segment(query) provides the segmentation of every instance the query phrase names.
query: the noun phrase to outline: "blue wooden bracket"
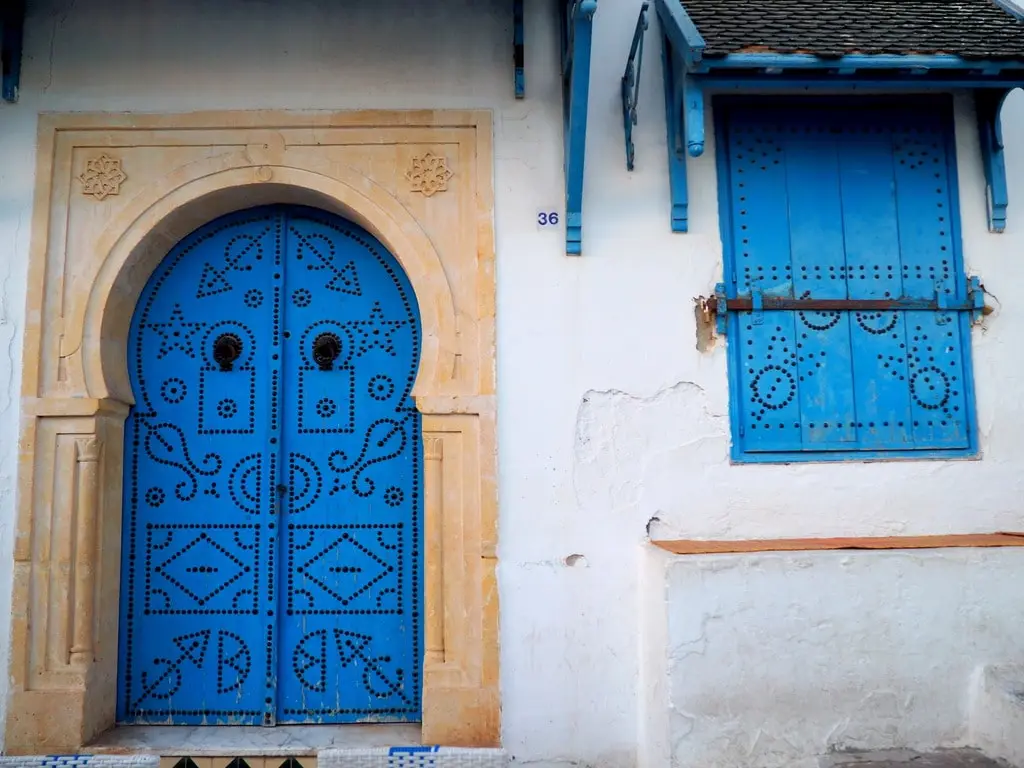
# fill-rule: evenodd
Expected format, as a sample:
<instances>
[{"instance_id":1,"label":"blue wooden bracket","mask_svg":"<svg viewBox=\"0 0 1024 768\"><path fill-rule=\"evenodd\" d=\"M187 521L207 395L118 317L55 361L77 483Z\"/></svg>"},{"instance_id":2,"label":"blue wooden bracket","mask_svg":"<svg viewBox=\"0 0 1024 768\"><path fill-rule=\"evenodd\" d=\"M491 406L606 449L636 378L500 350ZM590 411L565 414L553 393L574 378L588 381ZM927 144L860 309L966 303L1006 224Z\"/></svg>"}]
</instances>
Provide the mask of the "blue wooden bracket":
<instances>
[{"instance_id":1,"label":"blue wooden bracket","mask_svg":"<svg viewBox=\"0 0 1024 768\"><path fill-rule=\"evenodd\" d=\"M701 65L705 44L704 40L678 0L654 0L662 30L667 139L671 202L671 227L674 232L686 232L688 228L687 156L698 157L703 153L705 144L704 127L704 90L701 80L689 72Z\"/></svg>"},{"instance_id":2,"label":"blue wooden bracket","mask_svg":"<svg viewBox=\"0 0 1024 768\"><path fill-rule=\"evenodd\" d=\"M0 73L2 73L2 84L0 84L0 93L4 101L11 103L17 102L20 82L25 6L25 0L3 0L3 8L0 12Z\"/></svg>"},{"instance_id":3,"label":"blue wooden bracket","mask_svg":"<svg viewBox=\"0 0 1024 768\"><path fill-rule=\"evenodd\" d=\"M682 118L676 94L677 71L674 62L674 55L670 44L666 37L663 47L663 74L665 95L667 140L671 206L671 227L674 232L688 232L688 197L686 155L681 126Z\"/></svg>"},{"instance_id":4,"label":"blue wooden bracket","mask_svg":"<svg viewBox=\"0 0 1024 768\"><path fill-rule=\"evenodd\" d=\"M513 50L515 99L521 99L525 98L525 62L524 39L524 12L523 8L524 0L513 0Z\"/></svg>"},{"instance_id":5,"label":"blue wooden bracket","mask_svg":"<svg viewBox=\"0 0 1024 768\"><path fill-rule=\"evenodd\" d=\"M561 7L563 101L566 198L565 227L567 254L576 255L582 254L582 206L587 119L588 108L593 17L597 9L597 0L559 0Z\"/></svg>"},{"instance_id":6,"label":"blue wooden bracket","mask_svg":"<svg viewBox=\"0 0 1024 768\"><path fill-rule=\"evenodd\" d=\"M621 84L621 92L625 140L626 166L629 171L634 170L635 149L632 137L632 130L638 119L637 110L643 54L644 35L649 26L648 19L649 2L644 0L638 18L625 70Z\"/></svg>"},{"instance_id":7,"label":"blue wooden bracket","mask_svg":"<svg viewBox=\"0 0 1024 768\"><path fill-rule=\"evenodd\" d=\"M680 133L676 143L685 144L687 153L693 157L698 157L703 153L705 144L704 127L704 90L702 81L692 73L702 67L705 41L688 15L679 0L655 0L664 35L665 45L671 52L670 58L674 65L674 72L671 109L675 113Z\"/></svg>"},{"instance_id":8,"label":"blue wooden bracket","mask_svg":"<svg viewBox=\"0 0 1024 768\"><path fill-rule=\"evenodd\" d=\"M1005 100L1011 89L980 89L975 92L976 115L978 123L981 152L986 181L989 225L989 230L993 232L1004 232L1006 224L1008 201L1008 194L1004 155L1004 146L1000 115Z\"/></svg>"}]
</instances>

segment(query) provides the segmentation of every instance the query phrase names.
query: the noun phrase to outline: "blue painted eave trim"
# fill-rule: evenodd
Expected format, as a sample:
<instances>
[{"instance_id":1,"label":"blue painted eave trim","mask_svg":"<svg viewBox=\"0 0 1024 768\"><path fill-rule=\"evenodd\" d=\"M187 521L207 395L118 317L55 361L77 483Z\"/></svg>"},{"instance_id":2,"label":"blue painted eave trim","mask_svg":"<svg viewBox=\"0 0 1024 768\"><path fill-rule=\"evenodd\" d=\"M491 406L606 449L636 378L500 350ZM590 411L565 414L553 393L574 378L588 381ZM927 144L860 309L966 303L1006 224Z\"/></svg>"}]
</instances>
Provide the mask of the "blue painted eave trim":
<instances>
[{"instance_id":1,"label":"blue painted eave trim","mask_svg":"<svg viewBox=\"0 0 1024 768\"><path fill-rule=\"evenodd\" d=\"M13 103L17 101L20 83L25 7L25 0L3 0L0 16L0 70L2 77L0 84L0 94L5 102Z\"/></svg>"},{"instance_id":2,"label":"blue painted eave trim","mask_svg":"<svg viewBox=\"0 0 1024 768\"><path fill-rule=\"evenodd\" d=\"M701 34L679 0L656 0L656 10L661 21L663 33L668 37L687 69L700 66L702 61L706 44Z\"/></svg>"},{"instance_id":3,"label":"blue painted eave trim","mask_svg":"<svg viewBox=\"0 0 1024 768\"><path fill-rule=\"evenodd\" d=\"M836 57L824 57L807 54L740 53L714 58L704 58L698 63L687 67L688 71L695 74L707 73L729 69L753 69L764 70L771 74L795 70L822 70L845 74L866 71L889 70L923 74L928 71L941 70L993 75L1008 71L1024 72L1024 60L974 60L952 55L939 54L931 55L873 55L855 54Z\"/></svg>"},{"instance_id":4,"label":"blue painted eave trim","mask_svg":"<svg viewBox=\"0 0 1024 768\"><path fill-rule=\"evenodd\" d=\"M562 37L562 59L566 206L565 217L567 254L578 255L582 253L582 233L583 225L582 208L587 120L588 111L593 20L597 7L597 0L559 0Z\"/></svg>"},{"instance_id":5,"label":"blue painted eave trim","mask_svg":"<svg viewBox=\"0 0 1024 768\"><path fill-rule=\"evenodd\" d=\"M994 0L995 4L1010 15L1020 20L1024 21L1024 7L1020 7L1007 0Z\"/></svg>"}]
</instances>

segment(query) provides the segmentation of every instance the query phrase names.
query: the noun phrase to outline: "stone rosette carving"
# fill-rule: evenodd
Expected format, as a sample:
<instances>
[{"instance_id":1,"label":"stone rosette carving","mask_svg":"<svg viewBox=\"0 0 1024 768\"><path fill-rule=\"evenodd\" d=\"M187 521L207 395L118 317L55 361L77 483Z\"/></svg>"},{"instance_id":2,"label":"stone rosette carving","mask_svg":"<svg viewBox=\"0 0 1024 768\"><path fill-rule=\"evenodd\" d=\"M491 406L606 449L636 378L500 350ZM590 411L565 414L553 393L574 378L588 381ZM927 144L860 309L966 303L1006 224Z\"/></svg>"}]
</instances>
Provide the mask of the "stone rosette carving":
<instances>
[{"instance_id":1,"label":"stone rosette carving","mask_svg":"<svg viewBox=\"0 0 1024 768\"><path fill-rule=\"evenodd\" d=\"M448 182L454 175L447 165L447 159L443 156L434 155L431 151L423 155L412 159L412 166L405 174L411 185L411 190L415 192L421 192L424 196L429 197L448 188Z\"/></svg>"},{"instance_id":2,"label":"stone rosette carving","mask_svg":"<svg viewBox=\"0 0 1024 768\"><path fill-rule=\"evenodd\" d=\"M121 185L128 179L121 166L121 159L102 154L87 160L85 171L77 177L82 184L82 194L93 197L97 200L102 200L109 196L119 194Z\"/></svg>"}]
</instances>

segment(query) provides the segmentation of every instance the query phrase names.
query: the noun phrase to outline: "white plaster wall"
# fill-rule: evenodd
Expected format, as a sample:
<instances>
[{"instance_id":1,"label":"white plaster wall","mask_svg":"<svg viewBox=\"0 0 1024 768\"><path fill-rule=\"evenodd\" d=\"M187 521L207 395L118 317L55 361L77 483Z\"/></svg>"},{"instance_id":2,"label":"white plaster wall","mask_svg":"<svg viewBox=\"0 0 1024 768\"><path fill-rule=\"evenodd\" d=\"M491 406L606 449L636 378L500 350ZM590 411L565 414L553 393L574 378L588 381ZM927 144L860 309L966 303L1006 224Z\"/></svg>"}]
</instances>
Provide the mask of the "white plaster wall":
<instances>
[{"instance_id":1,"label":"white plaster wall","mask_svg":"<svg viewBox=\"0 0 1024 768\"><path fill-rule=\"evenodd\" d=\"M17 402L37 112L80 110L179 111L234 108L484 107L494 109L498 293L501 629L504 743L518 761L631 766L637 754L640 618L659 609L639 579L647 523L655 515L664 534L697 537L749 537L961 532L1024 528L1020 507L1024 414L1017 391L1024 376L1024 303L1015 299L1024 281L1024 99L1018 94L1006 110L1012 206L1008 233L988 235L973 126L961 109L962 210L968 262L1002 304L974 339L984 461L760 467L728 465L725 352L697 353L691 298L709 291L721 273L712 147L690 166L691 233L671 234L658 46L652 28L642 83L636 172L625 172L618 85L640 0L601 0L596 23L587 160L584 258L565 258L561 234L535 229L536 210L560 203L563 195L560 84L555 21L551 2L526 0L527 100L516 103L511 92L511 4L504 0L293 0L149 0L32 0L27 23L22 96L19 105L0 105L0 282L0 453L0 638L7 635ZM691 599L682 586L673 601Z\"/></svg>"},{"instance_id":2,"label":"white plaster wall","mask_svg":"<svg viewBox=\"0 0 1024 768\"><path fill-rule=\"evenodd\" d=\"M980 665L1020 657L1024 602L1008 574L1024 572L1024 549L992 551L775 553L752 556L702 556L676 560L668 569L666 581L670 602L667 652L671 709L671 752L673 766L737 767L815 766L814 756L833 750L952 747L966 744L971 680Z\"/></svg>"}]
</instances>

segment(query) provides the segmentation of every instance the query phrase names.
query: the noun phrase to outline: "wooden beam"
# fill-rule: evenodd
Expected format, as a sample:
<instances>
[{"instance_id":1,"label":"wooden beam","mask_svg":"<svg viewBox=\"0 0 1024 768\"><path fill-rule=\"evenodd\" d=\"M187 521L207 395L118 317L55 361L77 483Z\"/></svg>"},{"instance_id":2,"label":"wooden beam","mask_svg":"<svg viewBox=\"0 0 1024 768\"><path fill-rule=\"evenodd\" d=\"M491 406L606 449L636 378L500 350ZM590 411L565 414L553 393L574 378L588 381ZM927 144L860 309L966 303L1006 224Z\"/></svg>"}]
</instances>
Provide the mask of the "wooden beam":
<instances>
[{"instance_id":1,"label":"wooden beam","mask_svg":"<svg viewBox=\"0 0 1024 768\"><path fill-rule=\"evenodd\" d=\"M1024 547L1024 532L998 532L985 534L963 534L916 536L814 538L747 540L651 540L653 545L676 555L747 553L786 551L859 550L939 549L954 548Z\"/></svg>"}]
</instances>

